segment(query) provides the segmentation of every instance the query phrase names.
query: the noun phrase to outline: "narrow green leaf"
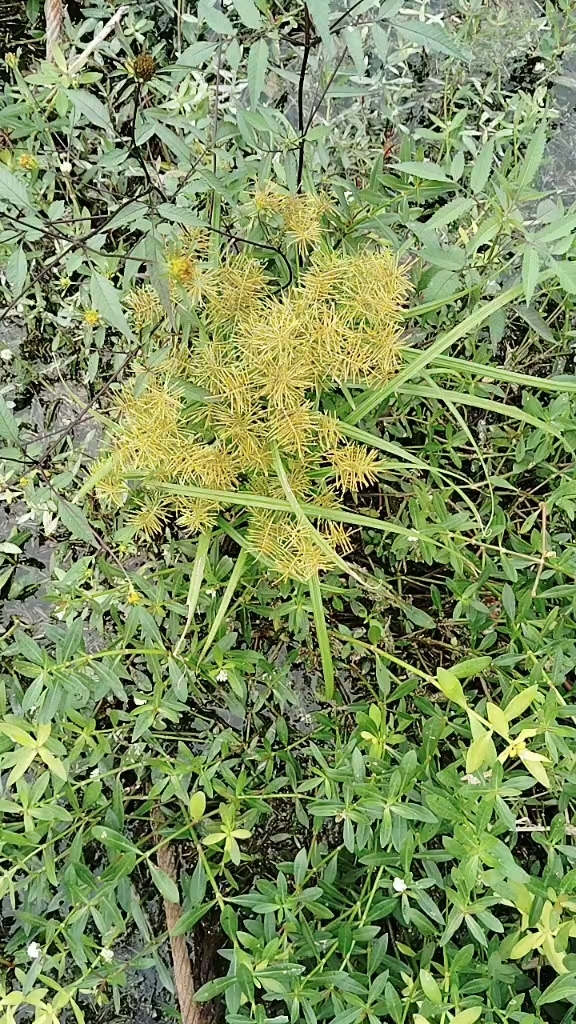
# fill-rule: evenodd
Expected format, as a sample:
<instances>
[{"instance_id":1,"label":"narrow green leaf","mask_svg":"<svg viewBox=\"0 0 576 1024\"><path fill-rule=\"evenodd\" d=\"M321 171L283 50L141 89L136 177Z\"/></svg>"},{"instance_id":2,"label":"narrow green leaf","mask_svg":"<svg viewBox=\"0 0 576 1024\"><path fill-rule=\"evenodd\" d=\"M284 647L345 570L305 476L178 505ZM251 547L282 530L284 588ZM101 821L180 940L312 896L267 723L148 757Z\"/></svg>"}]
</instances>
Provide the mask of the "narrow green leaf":
<instances>
[{"instance_id":1,"label":"narrow green leaf","mask_svg":"<svg viewBox=\"0 0 576 1024\"><path fill-rule=\"evenodd\" d=\"M230 35L234 35L234 29L229 19L222 11L218 9L208 0L199 0L198 7L198 18L200 22L205 21L211 30L219 34Z\"/></svg>"},{"instance_id":2,"label":"narrow green leaf","mask_svg":"<svg viewBox=\"0 0 576 1024\"><path fill-rule=\"evenodd\" d=\"M524 187L530 184L533 180L539 168L543 158L547 140L547 124L544 120L532 137L518 172L518 183L520 187Z\"/></svg>"},{"instance_id":3,"label":"narrow green leaf","mask_svg":"<svg viewBox=\"0 0 576 1024\"><path fill-rule=\"evenodd\" d=\"M540 270L540 261L538 252L536 248L531 246L527 246L524 252L522 270L522 281L524 289L524 295L527 307L531 303Z\"/></svg>"},{"instance_id":4,"label":"narrow green leaf","mask_svg":"<svg viewBox=\"0 0 576 1024\"><path fill-rule=\"evenodd\" d=\"M470 211L475 204L473 199L464 197L456 197L441 207L426 223L426 227L435 230L448 224L456 220L461 221L466 214Z\"/></svg>"},{"instance_id":5,"label":"narrow green leaf","mask_svg":"<svg viewBox=\"0 0 576 1024\"><path fill-rule=\"evenodd\" d=\"M539 691L538 686L534 684L523 690L511 700L504 710L507 718L510 721L524 713L537 697ZM575 588L571 585L572 593Z\"/></svg>"},{"instance_id":6,"label":"narrow green leaf","mask_svg":"<svg viewBox=\"0 0 576 1024\"><path fill-rule=\"evenodd\" d=\"M475 195L483 191L490 175L494 154L495 138L490 138L484 145L477 156L474 161L470 178L470 188Z\"/></svg>"},{"instance_id":7,"label":"narrow green leaf","mask_svg":"<svg viewBox=\"0 0 576 1024\"><path fill-rule=\"evenodd\" d=\"M560 1001L566 1001L572 1003L576 1003L576 973L561 974L549 985L538 999L536 1003L537 1007L547 1004Z\"/></svg>"},{"instance_id":8,"label":"narrow green leaf","mask_svg":"<svg viewBox=\"0 0 576 1024\"><path fill-rule=\"evenodd\" d=\"M214 905L214 900L194 907L182 914L170 934L174 936L183 935L193 930L195 926L206 914ZM195 999L199 996L196 992Z\"/></svg>"},{"instance_id":9,"label":"narrow green leaf","mask_svg":"<svg viewBox=\"0 0 576 1024\"><path fill-rule=\"evenodd\" d=\"M269 56L268 45L263 37L251 45L249 52L247 66L247 76L251 108L257 108L265 83Z\"/></svg>"},{"instance_id":10,"label":"narrow green leaf","mask_svg":"<svg viewBox=\"0 0 576 1024\"><path fill-rule=\"evenodd\" d=\"M564 260L562 261L552 261L552 266L562 288L569 294L576 294L576 260Z\"/></svg>"},{"instance_id":11,"label":"narrow green leaf","mask_svg":"<svg viewBox=\"0 0 576 1024\"><path fill-rule=\"evenodd\" d=\"M458 187L456 183L451 180L444 169L439 165L429 160L421 161L406 161L397 163L391 166L394 171L403 173L424 180L443 182L450 183L454 188Z\"/></svg>"},{"instance_id":12,"label":"narrow green leaf","mask_svg":"<svg viewBox=\"0 0 576 1024\"><path fill-rule=\"evenodd\" d=\"M171 903L176 904L180 904L180 897L177 885L173 879L165 872L149 860L148 865L153 882L156 887L164 898L166 900Z\"/></svg>"},{"instance_id":13,"label":"narrow green leaf","mask_svg":"<svg viewBox=\"0 0 576 1024\"><path fill-rule=\"evenodd\" d=\"M316 575L309 580L309 589L316 631L320 652L323 671L326 700L332 700L334 695L334 669L326 620L320 583Z\"/></svg>"}]
</instances>

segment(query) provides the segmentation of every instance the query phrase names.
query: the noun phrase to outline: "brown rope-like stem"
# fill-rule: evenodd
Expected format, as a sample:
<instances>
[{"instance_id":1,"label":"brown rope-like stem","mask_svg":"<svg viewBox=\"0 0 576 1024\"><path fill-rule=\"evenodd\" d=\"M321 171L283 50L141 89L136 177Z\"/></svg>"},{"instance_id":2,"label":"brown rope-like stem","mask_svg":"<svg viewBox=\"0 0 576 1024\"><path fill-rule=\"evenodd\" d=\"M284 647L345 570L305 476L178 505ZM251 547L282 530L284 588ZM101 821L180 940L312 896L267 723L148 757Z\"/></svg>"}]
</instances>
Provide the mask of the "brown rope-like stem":
<instances>
[{"instance_id":1,"label":"brown rope-like stem","mask_svg":"<svg viewBox=\"0 0 576 1024\"><path fill-rule=\"evenodd\" d=\"M202 1024L203 1020L202 1007L194 1000L195 990L191 964L185 936L172 934L174 929L180 918L182 913L180 906L164 899L164 907L167 926L169 933L174 979L183 1024ZM178 885L178 875L175 854L168 843L159 848L157 856L158 867L170 877ZM157 831L162 823L161 815L156 812L154 823Z\"/></svg>"},{"instance_id":2,"label":"brown rope-like stem","mask_svg":"<svg viewBox=\"0 0 576 1024\"><path fill-rule=\"evenodd\" d=\"M54 58L54 47L60 43L64 14L64 4L63 0L45 0L46 38L46 60L52 62Z\"/></svg>"}]
</instances>

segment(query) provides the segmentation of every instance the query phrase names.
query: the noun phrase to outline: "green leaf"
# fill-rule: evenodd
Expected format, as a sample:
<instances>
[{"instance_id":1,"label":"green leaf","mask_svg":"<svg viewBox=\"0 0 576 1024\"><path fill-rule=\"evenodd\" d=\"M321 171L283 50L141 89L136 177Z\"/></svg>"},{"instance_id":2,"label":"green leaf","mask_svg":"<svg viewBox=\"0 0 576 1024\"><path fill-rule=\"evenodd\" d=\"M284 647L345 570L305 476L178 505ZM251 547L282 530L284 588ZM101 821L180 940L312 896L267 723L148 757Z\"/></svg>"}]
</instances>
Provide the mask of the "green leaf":
<instances>
[{"instance_id":1,"label":"green leaf","mask_svg":"<svg viewBox=\"0 0 576 1024\"><path fill-rule=\"evenodd\" d=\"M568 294L576 294L576 260L570 260L558 261L552 260L553 269L557 276L561 286Z\"/></svg>"},{"instance_id":2,"label":"green leaf","mask_svg":"<svg viewBox=\"0 0 576 1024\"><path fill-rule=\"evenodd\" d=\"M324 680L325 694L325 700L332 700L334 696L334 668L320 583L316 575L309 580L309 590L317 638L320 651Z\"/></svg>"},{"instance_id":3,"label":"green leaf","mask_svg":"<svg viewBox=\"0 0 576 1024\"><path fill-rule=\"evenodd\" d=\"M177 885L173 879L168 874L158 867L152 861L148 861L148 865L153 882L156 887L164 898L169 902L175 904L180 904L180 897Z\"/></svg>"},{"instance_id":4,"label":"green leaf","mask_svg":"<svg viewBox=\"0 0 576 1024\"><path fill-rule=\"evenodd\" d=\"M365 59L362 35L359 29L355 28L346 28L342 33L343 38L351 58L355 66L356 74L361 77L365 74L364 62L365 64Z\"/></svg>"},{"instance_id":5,"label":"green leaf","mask_svg":"<svg viewBox=\"0 0 576 1024\"><path fill-rule=\"evenodd\" d=\"M200 821L204 814L206 806L206 798L205 793L201 790L196 790L191 796L189 802L189 815L193 823Z\"/></svg>"},{"instance_id":6,"label":"green leaf","mask_svg":"<svg viewBox=\"0 0 576 1024\"><path fill-rule=\"evenodd\" d=\"M466 771L469 775L475 772L490 758L493 746L491 733L487 731L483 731L471 744L467 751L466 762Z\"/></svg>"},{"instance_id":7,"label":"green leaf","mask_svg":"<svg viewBox=\"0 0 576 1024\"><path fill-rule=\"evenodd\" d=\"M95 547L99 547L99 543L94 533L91 528L84 512L80 507L64 499L59 499L58 504L58 510L60 518L63 524L69 531L75 539L81 540Z\"/></svg>"},{"instance_id":8,"label":"green leaf","mask_svg":"<svg viewBox=\"0 0 576 1024\"><path fill-rule=\"evenodd\" d=\"M441 667L438 667L436 675L436 682L438 686L447 698L464 708L467 706L465 695L457 676Z\"/></svg>"},{"instance_id":9,"label":"green leaf","mask_svg":"<svg viewBox=\"0 0 576 1024\"><path fill-rule=\"evenodd\" d=\"M29 199L26 187L22 181L0 164L0 198L19 208L33 208Z\"/></svg>"},{"instance_id":10,"label":"green leaf","mask_svg":"<svg viewBox=\"0 0 576 1024\"><path fill-rule=\"evenodd\" d=\"M441 166L429 160L421 161L407 161L394 164L392 168L394 171L404 173L423 180L427 180L450 183L454 188L458 187L456 183L452 181Z\"/></svg>"},{"instance_id":11,"label":"green leaf","mask_svg":"<svg viewBox=\"0 0 576 1024\"><path fill-rule=\"evenodd\" d=\"M243 24L252 29L257 30L261 27L261 18L260 13L252 0L232 0L234 6Z\"/></svg>"},{"instance_id":12,"label":"green leaf","mask_svg":"<svg viewBox=\"0 0 576 1024\"><path fill-rule=\"evenodd\" d=\"M123 311L119 294L110 281L98 272L93 270L90 283L91 300L94 307L102 316L106 323L110 324L131 341L135 340Z\"/></svg>"},{"instance_id":13,"label":"green leaf","mask_svg":"<svg viewBox=\"0 0 576 1024\"><path fill-rule=\"evenodd\" d=\"M7 279L13 294L17 295L20 294L25 284L28 270L27 258L22 245L18 245L14 250L7 261L5 270Z\"/></svg>"},{"instance_id":14,"label":"green leaf","mask_svg":"<svg viewBox=\"0 0 576 1024\"><path fill-rule=\"evenodd\" d=\"M92 124L107 131L112 129L109 113L107 107L94 95L86 90L78 89L76 90L67 90L66 94L75 110L86 118Z\"/></svg>"},{"instance_id":15,"label":"green leaf","mask_svg":"<svg viewBox=\"0 0 576 1024\"><path fill-rule=\"evenodd\" d=\"M0 393L0 438L13 442L18 442L18 424L11 410L8 406L3 396Z\"/></svg>"},{"instance_id":16,"label":"green leaf","mask_svg":"<svg viewBox=\"0 0 576 1024\"><path fill-rule=\"evenodd\" d=\"M456 197L437 210L430 219L426 221L426 227L435 230L448 224L456 220L462 220L465 215L470 211L475 204L473 199L464 197Z\"/></svg>"},{"instance_id":17,"label":"green leaf","mask_svg":"<svg viewBox=\"0 0 576 1024\"><path fill-rule=\"evenodd\" d=\"M214 905L214 900L191 908L187 912L183 913L170 933L174 936L182 935L192 931L196 925ZM196 993L195 999L198 997Z\"/></svg>"},{"instance_id":18,"label":"green leaf","mask_svg":"<svg viewBox=\"0 0 576 1024\"><path fill-rule=\"evenodd\" d=\"M222 11L218 9L208 0L199 0L198 7L198 18L200 22L205 21L212 30L219 34L234 35L234 30L230 21Z\"/></svg>"},{"instance_id":19,"label":"green leaf","mask_svg":"<svg viewBox=\"0 0 576 1024\"><path fill-rule=\"evenodd\" d=\"M307 6L316 30L320 36L324 45L331 50L333 46L330 31L330 0L308 0Z\"/></svg>"},{"instance_id":20,"label":"green leaf","mask_svg":"<svg viewBox=\"0 0 576 1024\"><path fill-rule=\"evenodd\" d=\"M490 175L494 154L495 138L490 138L481 149L474 162L470 178L470 188L475 195L483 191Z\"/></svg>"},{"instance_id":21,"label":"green leaf","mask_svg":"<svg viewBox=\"0 0 576 1024\"><path fill-rule=\"evenodd\" d=\"M547 140L547 125L544 120L533 135L526 151L524 159L520 166L518 176L518 184L522 187L529 185L535 176L539 168L543 158Z\"/></svg>"},{"instance_id":22,"label":"green leaf","mask_svg":"<svg viewBox=\"0 0 576 1024\"><path fill-rule=\"evenodd\" d=\"M54 755L45 747L41 747L38 751L39 756L45 763L53 774L64 781L68 778L66 769L61 760Z\"/></svg>"},{"instance_id":23,"label":"green leaf","mask_svg":"<svg viewBox=\"0 0 576 1024\"><path fill-rule=\"evenodd\" d=\"M487 717L494 730L502 736L507 738L509 733L508 719L504 711L492 702L487 702Z\"/></svg>"},{"instance_id":24,"label":"green leaf","mask_svg":"<svg viewBox=\"0 0 576 1024\"><path fill-rule=\"evenodd\" d=\"M36 750L36 741L33 736L17 725L7 722L0 722L0 732L10 738L14 743L27 748Z\"/></svg>"},{"instance_id":25,"label":"green leaf","mask_svg":"<svg viewBox=\"0 0 576 1024\"><path fill-rule=\"evenodd\" d=\"M172 68L185 67L198 67L208 62L219 46L215 43L202 40L194 43L185 49L180 55L177 62Z\"/></svg>"},{"instance_id":26,"label":"green leaf","mask_svg":"<svg viewBox=\"0 0 576 1024\"><path fill-rule=\"evenodd\" d=\"M533 703L537 696L539 691L538 686L534 684L523 690L511 700L505 709L506 718L510 721L519 716Z\"/></svg>"},{"instance_id":27,"label":"green leaf","mask_svg":"<svg viewBox=\"0 0 576 1024\"><path fill-rule=\"evenodd\" d=\"M537 1007L554 1002L565 1001L576 1003L576 973L561 974L549 985L538 999L536 1003Z\"/></svg>"},{"instance_id":28,"label":"green leaf","mask_svg":"<svg viewBox=\"0 0 576 1024\"><path fill-rule=\"evenodd\" d=\"M135 854L140 857L140 850L132 842L119 832L107 826L94 825L91 830L91 834L94 839L114 849Z\"/></svg>"},{"instance_id":29,"label":"green leaf","mask_svg":"<svg viewBox=\"0 0 576 1024\"><path fill-rule=\"evenodd\" d=\"M466 51L462 49L442 26L436 23L421 22L415 19L407 21L400 18L392 18L391 22L400 34L409 42L413 42L429 51L441 53L463 61L469 61L469 56Z\"/></svg>"},{"instance_id":30,"label":"green leaf","mask_svg":"<svg viewBox=\"0 0 576 1024\"><path fill-rule=\"evenodd\" d=\"M460 679L467 679L481 674L491 665L492 659L490 656L478 656L450 666L450 673Z\"/></svg>"},{"instance_id":31,"label":"green leaf","mask_svg":"<svg viewBox=\"0 0 576 1024\"><path fill-rule=\"evenodd\" d=\"M434 619L424 610L412 604L407 603L403 605L402 609L407 619L419 628L428 629L435 629L436 623Z\"/></svg>"},{"instance_id":32,"label":"green leaf","mask_svg":"<svg viewBox=\"0 0 576 1024\"><path fill-rule=\"evenodd\" d=\"M440 989L437 982L431 973L427 970L421 968L419 975L420 984L425 995L433 1004L440 1005L442 1002L442 997Z\"/></svg>"},{"instance_id":33,"label":"green leaf","mask_svg":"<svg viewBox=\"0 0 576 1024\"><path fill-rule=\"evenodd\" d=\"M211 981L200 987L196 993L194 998L198 1002L210 1001L224 992L228 988L235 983L235 977L222 977Z\"/></svg>"},{"instance_id":34,"label":"green leaf","mask_svg":"<svg viewBox=\"0 0 576 1024\"><path fill-rule=\"evenodd\" d=\"M529 306L532 299L538 278L540 267L540 261L537 249L531 246L527 246L524 252L522 270L522 280L526 305Z\"/></svg>"},{"instance_id":35,"label":"green leaf","mask_svg":"<svg viewBox=\"0 0 576 1024\"><path fill-rule=\"evenodd\" d=\"M247 76L251 107L256 109L265 83L269 55L268 46L265 40L262 38L250 46L247 65Z\"/></svg>"},{"instance_id":36,"label":"green leaf","mask_svg":"<svg viewBox=\"0 0 576 1024\"><path fill-rule=\"evenodd\" d=\"M452 1024L474 1024L482 1014L483 1008L481 1005L470 1007L456 1014L452 1020Z\"/></svg>"}]
</instances>

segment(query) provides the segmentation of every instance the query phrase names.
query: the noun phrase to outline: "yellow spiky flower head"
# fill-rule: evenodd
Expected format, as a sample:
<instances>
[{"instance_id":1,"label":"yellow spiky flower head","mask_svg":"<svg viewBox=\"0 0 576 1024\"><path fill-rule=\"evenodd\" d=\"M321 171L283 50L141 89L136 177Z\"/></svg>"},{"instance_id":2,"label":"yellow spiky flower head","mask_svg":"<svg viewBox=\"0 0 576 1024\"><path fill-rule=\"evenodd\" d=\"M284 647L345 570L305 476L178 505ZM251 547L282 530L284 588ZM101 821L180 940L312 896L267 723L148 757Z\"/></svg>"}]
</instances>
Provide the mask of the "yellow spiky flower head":
<instances>
[{"instance_id":1,"label":"yellow spiky flower head","mask_svg":"<svg viewBox=\"0 0 576 1024\"><path fill-rule=\"evenodd\" d=\"M376 449L346 439L346 429L329 410L336 404L330 396L344 385L370 387L394 374L401 356L401 308L410 287L406 273L387 248L353 253L315 250L299 283L276 295L262 265L245 254L228 256L219 268L205 267L191 240L179 243L166 257L172 287L198 297L193 330L153 369L139 369L133 387L126 387L118 397L119 426L110 441L109 475L99 470L99 494L106 508L126 506L126 521L144 541L160 537L169 523L188 534L210 529L228 506L238 504L237 491L248 491L260 497L248 503L247 541L252 551L282 577L305 580L340 565L338 552L350 552L351 538L341 523L330 520L329 511L341 509L346 495L375 484L385 465ZM286 235L300 217L318 225L324 209L318 197L288 195L271 188L260 200L265 208L283 218ZM136 327L161 313L161 302L148 283L133 291L125 303ZM305 518L292 512L294 500L300 502ZM297 245L309 246L303 234Z\"/></svg>"}]
</instances>

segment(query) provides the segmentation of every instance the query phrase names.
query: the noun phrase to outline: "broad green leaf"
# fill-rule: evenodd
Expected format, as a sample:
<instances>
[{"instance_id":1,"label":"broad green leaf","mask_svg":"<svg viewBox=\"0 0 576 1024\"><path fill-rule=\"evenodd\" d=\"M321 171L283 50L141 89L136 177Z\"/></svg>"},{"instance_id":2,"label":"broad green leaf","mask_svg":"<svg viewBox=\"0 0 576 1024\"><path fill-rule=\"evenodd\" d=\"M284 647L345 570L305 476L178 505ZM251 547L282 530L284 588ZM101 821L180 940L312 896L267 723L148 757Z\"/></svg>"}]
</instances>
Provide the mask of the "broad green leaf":
<instances>
[{"instance_id":1,"label":"broad green leaf","mask_svg":"<svg viewBox=\"0 0 576 1024\"><path fill-rule=\"evenodd\" d=\"M36 750L37 744L36 739L23 729L17 725L7 722L0 722L0 733L6 735L15 743L24 747Z\"/></svg>"},{"instance_id":2,"label":"broad green leaf","mask_svg":"<svg viewBox=\"0 0 576 1024\"><path fill-rule=\"evenodd\" d=\"M156 887L164 898L169 902L175 904L180 904L180 897L177 885L173 879L168 874L158 867L152 861L148 861L148 865L152 879Z\"/></svg>"},{"instance_id":3,"label":"broad green leaf","mask_svg":"<svg viewBox=\"0 0 576 1024\"><path fill-rule=\"evenodd\" d=\"M554 271L558 278L560 284L563 289L570 294L576 294L576 260L568 260L558 261L552 260L552 266Z\"/></svg>"},{"instance_id":4,"label":"broad green leaf","mask_svg":"<svg viewBox=\"0 0 576 1024\"><path fill-rule=\"evenodd\" d=\"M3 396L0 393L0 438L13 442L18 442L18 424L11 410L8 406Z\"/></svg>"},{"instance_id":5,"label":"broad green leaf","mask_svg":"<svg viewBox=\"0 0 576 1024\"><path fill-rule=\"evenodd\" d=\"M472 1006L456 1014L452 1019L452 1024L474 1024L482 1014L483 1008L482 1006Z\"/></svg>"},{"instance_id":6,"label":"broad green leaf","mask_svg":"<svg viewBox=\"0 0 576 1024\"><path fill-rule=\"evenodd\" d=\"M107 107L95 95L84 89L79 89L75 90L68 90L67 95L75 110L86 118L91 123L97 127L107 130L111 129L111 125L109 113Z\"/></svg>"},{"instance_id":7,"label":"broad green leaf","mask_svg":"<svg viewBox=\"0 0 576 1024\"><path fill-rule=\"evenodd\" d=\"M84 541L95 547L99 547L99 543L89 524L85 514L79 506L61 498L58 502L58 511L62 523L69 531L75 539Z\"/></svg>"},{"instance_id":8,"label":"broad green leaf","mask_svg":"<svg viewBox=\"0 0 576 1024\"><path fill-rule=\"evenodd\" d=\"M5 270L7 279L13 295L17 295L21 293L27 277L28 267L26 255L21 244L14 249L7 261Z\"/></svg>"},{"instance_id":9,"label":"broad green leaf","mask_svg":"<svg viewBox=\"0 0 576 1024\"><path fill-rule=\"evenodd\" d=\"M247 76L251 108L256 108L265 84L269 55L268 46L265 39L261 38L250 47L247 65Z\"/></svg>"},{"instance_id":10,"label":"broad green leaf","mask_svg":"<svg viewBox=\"0 0 576 1024\"><path fill-rule=\"evenodd\" d=\"M490 761L492 752L493 743L491 733L487 731L483 731L480 735L475 738L467 750L466 763L466 773L472 774L482 767L486 761Z\"/></svg>"},{"instance_id":11,"label":"broad green leaf","mask_svg":"<svg viewBox=\"0 0 576 1024\"><path fill-rule=\"evenodd\" d=\"M420 258L426 263L439 268L452 271L458 271L465 265L466 259L466 254L463 249L453 245L444 247L438 246L430 246L423 248L420 252Z\"/></svg>"},{"instance_id":12,"label":"broad green leaf","mask_svg":"<svg viewBox=\"0 0 576 1024\"><path fill-rule=\"evenodd\" d=\"M466 706L466 699L461 685L456 675L443 668L439 667L437 671L436 683L447 698L465 709Z\"/></svg>"},{"instance_id":13,"label":"broad green leaf","mask_svg":"<svg viewBox=\"0 0 576 1024\"><path fill-rule=\"evenodd\" d=\"M472 208L475 204L473 199L464 197L456 197L437 210L430 219L426 221L426 227L435 230L456 220L461 220Z\"/></svg>"},{"instance_id":14,"label":"broad green leaf","mask_svg":"<svg viewBox=\"0 0 576 1024\"><path fill-rule=\"evenodd\" d=\"M235 984L235 978L233 977L221 977L208 982L199 988L194 997L196 1001L201 1002L209 1001L215 998L221 994L232 985Z\"/></svg>"},{"instance_id":15,"label":"broad green leaf","mask_svg":"<svg viewBox=\"0 0 576 1024\"><path fill-rule=\"evenodd\" d=\"M427 50L444 54L463 61L469 61L469 55L459 46L442 26L436 23L421 22L415 19L407 21L400 18L394 18L390 21L401 35L410 42L416 43L419 47L423 47Z\"/></svg>"},{"instance_id":16,"label":"broad green leaf","mask_svg":"<svg viewBox=\"0 0 576 1024\"><path fill-rule=\"evenodd\" d=\"M450 666L450 673L460 679L467 679L481 674L491 665L492 659L490 656L478 656Z\"/></svg>"},{"instance_id":17,"label":"broad green leaf","mask_svg":"<svg viewBox=\"0 0 576 1024\"><path fill-rule=\"evenodd\" d=\"M261 15L253 0L232 0L234 6L243 24L252 29L256 30L260 28L261 24Z\"/></svg>"},{"instance_id":18,"label":"broad green leaf","mask_svg":"<svg viewBox=\"0 0 576 1024\"><path fill-rule=\"evenodd\" d=\"M307 6L315 28L325 45L330 51L334 48L330 33L330 0L308 0Z\"/></svg>"},{"instance_id":19,"label":"broad green leaf","mask_svg":"<svg viewBox=\"0 0 576 1024\"><path fill-rule=\"evenodd\" d=\"M359 29L355 28L348 28L343 31L342 36L353 62L355 66L356 74L361 77L364 75L365 71L364 67L365 59L362 35Z\"/></svg>"},{"instance_id":20,"label":"broad green leaf","mask_svg":"<svg viewBox=\"0 0 576 1024\"><path fill-rule=\"evenodd\" d=\"M140 857L140 850L128 839L121 833L107 826L94 825L91 830L92 837L96 840L115 849L136 854Z\"/></svg>"},{"instance_id":21,"label":"broad green leaf","mask_svg":"<svg viewBox=\"0 0 576 1024\"><path fill-rule=\"evenodd\" d=\"M539 691L538 686L534 684L523 690L513 698L505 708L506 718L510 721L519 716L533 703L537 696Z\"/></svg>"},{"instance_id":22,"label":"broad green leaf","mask_svg":"<svg viewBox=\"0 0 576 1024\"><path fill-rule=\"evenodd\" d=\"M14 206L20 208L33 208L29 199L27 190L25 184L0 163L0 199L4 200Z\"/></svg>"},{"instance_id":23,"label":"broad green leaf","mask_svg":"<svg viewBox=\"0 0 576 1024\"><path fill-rule=\"evenodd\" d=\"M52 772L59 778L66 781L67 777L67 771L61 760L50 752L46 747L42 747L38 750L38 754Z\"/></svg>"},{"instance_id":24,"label":"broad green leaf","mask_svg":"<svg viewBox=\"0 0 576 1024\"><path fill-rule=\"evenodd\" d=\"M420 984L425 995L433 1004L440 1005L442 1002L442 997L440 989L437 982L431 973L427 970L421 968L419 975Z\"/></svg>"},{"instance_id":25,"label":"broad green leaf","mask_svg":"<svg viewBox=\"0 0 576 1024\"><path fill-rule=\"evenodd\" d=\"M544 340L553 345L556 341L554 333L546 323L534 307L521 304L515 307L516 311L535 332Z\"/></svg>"},{"instance_id":26,"label":"broad green leaf","mask_svg":"<svg viewBox=\"0 0 576 1024\"><path fill-rule=\"evenodd\" d=\"M18 753L17 757L15 757L14 765L8 777L8 784L11 785L24 775L38 754L36 748L32 750L22 748Z\"/></svg>"},{"instance_id":27,"label":"broad green leaf","mask_svg":"<svg viewBox=\"0 0 576 1024\"><path fill-rule=\"evenodd\" d=\"M173 68L184 67L199 67L208 62L218 48L218 43L201 40L192 44L181 53L175 65L172 65Z\"/></svg>"},{"instance_id":28,"label":"broad green leaf","mask_svg":"<svg viewBox=\"0 0 576 1024\"><path fill-rule=\"evenodd\" d=\"M569 973L558 976L545 990L540 996L536 1003L537 1007L547 1004L560 1001L565 1001L576 1004L576 973Z\"/></svg>"},{"instance_id":29,"label":"broad green leaf","mask_svg":"<svg viewBox=\"0 0 576 1024\"><path fill-rule=\"evenodd\" d=\"M91 300L94 307L102 316L106 323L110 324L131 341L135 340L123 311L119 294L110 281L100 273L93 270L90 283Z\"/></svg>"},{"instance_id":30,"label":"broad green leaf","mask_svg":"<svg viewBox=\"0 0 576 1024\"><path fill-rule=\"evenodd\" d=\"M490 175L494 154L495 138L490 138L484 145L477 156L474 161L470 178L470 187L473 193L477 194L483 191Z\"/></svg>"},{"instance_id":31,"label":"broad green leaf","mask_svg":"<svg viewBox=\"0 0 576 1024\"><path fill-rule=\"evenodd\" d=\"M219 34L234 35L234 30L232 24L225 14L214 6L209 0L199 0L198 7L198 18L200 22L205 21L211 30Z\"/></svg>"},{"instance_id":32,"label":"broad green leaf","mask_svg":"<svg viewBox=\"0 0 576 1024\"><path fill-rule=\"evenodd\" d=\"M548 243L562 238L576 230L576 213L563 216L560 220L556 219L545 227L534 236L537 241L543 241Z\"/></svg>"},{"instance_id":33,"label":"broad green leaf","mask_svg":"<svg viewBox=\"0 0 576 1024\"><path fill-rule=\"evenodd\" d=\"M192 822L197 822L201 820L204 814L206 806L206 798L205 793L201 790L197 790L191 795L189 803L189 812Z\"/></svg>"},{"instance_id":34,"label":"broad green leaf","mask_svg":"<svg viewBox=\"0 0 576 1024\"><path fill-rule=\"evenodd\" d=\"M524 252L522 270L522 280L526 305L529 306L532 299L538 278L540 269L540 261L537 249L531 246L527 246Z\"/></svg>"},{"instance_id":35,"label":"broad green leaf","mask_svg":"<svg viewBox=\"0 0 576 1024\"><path fill-rule=\"evenodd\" d=\"M504 711L492 702L487 702L487 717L494 730L502 736L507 738L509 733L508 719Z\"/></svg>"},{"instance_id":36,"label":"broad green leaf","mask_svg":"<svg viewBox=\"0 0 576 1024\"><path fill-rule=\"evenodd\" d=\"M429 160L421 161L407 161L397 163L392 166L393 171L404 173L420 179L434 181L450 183L454 188L458 187L456 183L451 180L441 166Z\"/></svg>"}]
</instances>

